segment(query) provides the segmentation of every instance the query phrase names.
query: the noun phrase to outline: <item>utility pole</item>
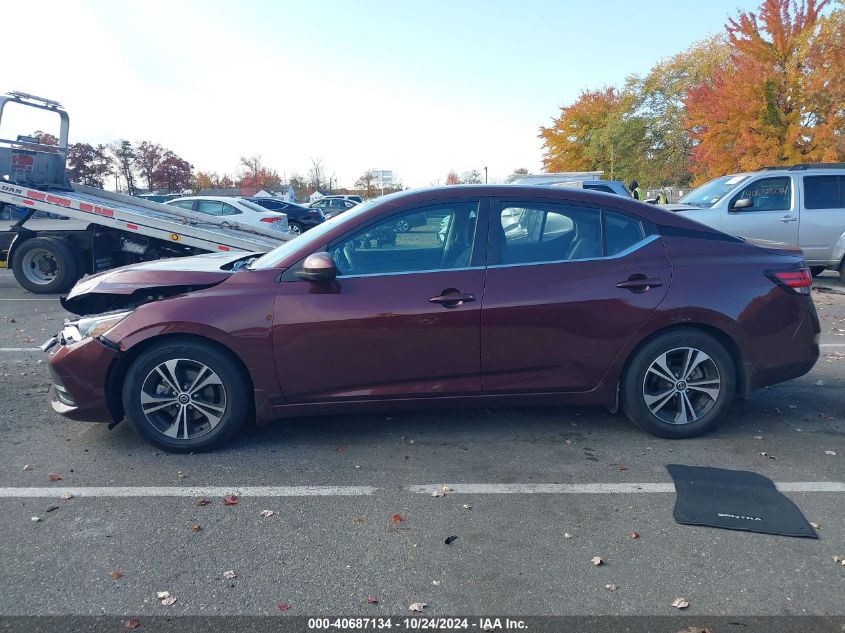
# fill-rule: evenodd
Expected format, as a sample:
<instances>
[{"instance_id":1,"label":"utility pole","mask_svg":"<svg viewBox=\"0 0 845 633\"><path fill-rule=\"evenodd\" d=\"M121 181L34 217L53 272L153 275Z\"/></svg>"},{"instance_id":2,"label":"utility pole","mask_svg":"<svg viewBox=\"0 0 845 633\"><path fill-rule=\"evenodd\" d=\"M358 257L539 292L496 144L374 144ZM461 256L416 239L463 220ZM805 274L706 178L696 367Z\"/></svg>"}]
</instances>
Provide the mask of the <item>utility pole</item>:
<instances>
[{"instance_id":1,"label":"utility pole","mask_svg":"<svg viewBox=\"0 0 845 633\"><path fill-rule=\"evenodd\" d=\"M489 183L488 182L488 167L486 166L484 167L485 175L485 184Z\"/></svg>"}]
</instances>

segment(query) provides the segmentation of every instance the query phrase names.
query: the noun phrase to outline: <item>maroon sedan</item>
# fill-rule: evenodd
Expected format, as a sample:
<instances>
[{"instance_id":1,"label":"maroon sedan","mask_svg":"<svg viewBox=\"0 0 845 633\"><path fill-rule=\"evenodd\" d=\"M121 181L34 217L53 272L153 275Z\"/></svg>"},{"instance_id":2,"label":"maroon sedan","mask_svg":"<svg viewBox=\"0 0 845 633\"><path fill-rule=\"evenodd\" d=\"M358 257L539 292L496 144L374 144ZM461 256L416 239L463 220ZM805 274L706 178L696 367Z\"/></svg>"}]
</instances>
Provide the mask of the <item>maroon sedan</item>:
<instances>
[{"instance_id":1,"label":"maroon sedan","mask_svg":"<svg viewBox=\"0 0 845 633\"><path fill-rule=\"evenodd\" d=\"M71 418L116 423L127 415L145 438L168 450L194 451L210 448L231 438L248 421L266 422L280 417L437 406L598 405L623 412L645 430L666 438L692 437L711 429L736 395L806 374L818 359L820 326L810 294L811 280L801 254L735 238L671 212L615 196L575 189L516 186L465 186L400 193L365 203L264 255L214 254L131 265L81 280L62 303L70 312L88 316L68 324L47 345L54 382L50 397L54 409ZM401 233L394 228L403 219L412 229Z\"/></svg>"}]
</instances>

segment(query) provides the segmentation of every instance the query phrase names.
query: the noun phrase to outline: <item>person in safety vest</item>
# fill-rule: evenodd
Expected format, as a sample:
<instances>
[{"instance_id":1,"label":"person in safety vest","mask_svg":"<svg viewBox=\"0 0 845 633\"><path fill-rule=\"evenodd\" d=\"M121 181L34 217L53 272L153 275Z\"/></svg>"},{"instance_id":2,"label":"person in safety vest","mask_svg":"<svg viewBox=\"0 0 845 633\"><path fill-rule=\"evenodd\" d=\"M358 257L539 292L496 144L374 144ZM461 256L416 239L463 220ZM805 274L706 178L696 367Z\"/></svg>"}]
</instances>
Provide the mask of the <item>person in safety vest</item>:
<instances>
[{"instance_id":1,"label":"person in safety vest","mask_svg":"<svg viewBox=\"0 0 845 633\"><path fill-rule=\"evenodd\" d=\"M629 187L632 193L632 197L636 200L643 201L645 200L645 192L639 187L639 183L635 180L632 180Z\"/></svg>"}]
</instances>

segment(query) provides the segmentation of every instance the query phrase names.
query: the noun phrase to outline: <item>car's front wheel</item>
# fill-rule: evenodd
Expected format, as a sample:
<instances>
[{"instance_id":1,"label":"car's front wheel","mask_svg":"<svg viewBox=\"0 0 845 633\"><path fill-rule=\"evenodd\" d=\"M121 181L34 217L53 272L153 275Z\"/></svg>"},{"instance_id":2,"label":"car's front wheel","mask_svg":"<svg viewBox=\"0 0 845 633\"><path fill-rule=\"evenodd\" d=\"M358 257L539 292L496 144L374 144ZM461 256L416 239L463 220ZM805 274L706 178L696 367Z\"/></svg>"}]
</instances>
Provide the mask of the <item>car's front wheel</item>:
<instances>
[{"instance_id":1,"label":"car's front wheel","mask_svg":"<svg viewBox=\"0 0 845 633\"><path fill-rule=\"evenodd\" d=\"M155 445L173 452L203 451L213 448L231 439L243 425L250 413L251 392L247 378L228 353L209 343L183 340L163 343L145 350L134 360L125 377L122 396L124 408L138 432Z\"/></svg>"},{"instance_id":2,"label":"car's front wheel","mask_svg":"<svg viewBox=\"0 0 845 633\"><path fill-rule=\"evenodd\" d=\"M715 426L720 416L733 400L735 392L736 371L730 355L721 343L714 338L698 330L684 329L665 333L650 341L638 350L628 366L622 381L622 402L625 413L635 424L655 435L667 438L689 438L705 433Z\"/></svg>"}]
</instances>

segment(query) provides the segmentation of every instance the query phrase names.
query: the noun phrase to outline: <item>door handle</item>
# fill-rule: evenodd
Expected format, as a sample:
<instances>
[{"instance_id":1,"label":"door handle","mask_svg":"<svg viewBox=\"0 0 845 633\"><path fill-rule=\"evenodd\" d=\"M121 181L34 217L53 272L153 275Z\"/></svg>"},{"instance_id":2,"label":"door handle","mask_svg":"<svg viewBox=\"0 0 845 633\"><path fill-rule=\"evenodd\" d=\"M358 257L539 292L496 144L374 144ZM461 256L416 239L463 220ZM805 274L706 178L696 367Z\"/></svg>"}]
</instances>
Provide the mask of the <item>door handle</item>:
<instances>
[{"instance_id":1,"label":"door handle","mask_svg":"<svg viewBox=\"0 0 845 633\"><path fill-rule=\"evenodd\" d=\"M440 295L429 298L429 303L438 303L449 308L460 306L464 303L473 302L477 299L475 293L462 293L458 290L450 288L442 291Z\"/></svg>"},{"instance_id":2,"label":"door handle","mask_svg":"<svg viewBox=\"0 0 845 633\"><path fill-rule=\"evenodd\" d=\"M798 221L798 217L793 217L789 215L785 215L784 217L780 218L780 221L785 223Z\"/></svg>"},{"instance_id":3,"label":"door handle","mask_svg":"<svg viewBox=\"0 0 845 633\"><path fill-rule=\"evenodd\" d=\"M662 280L659 278L649 278L644 275L639 274L637 275L632 275L629 279L616 284L616 288L628 289L634 292L644 292L654 287L662 286Z\"/></svg>"}]
</instances>

